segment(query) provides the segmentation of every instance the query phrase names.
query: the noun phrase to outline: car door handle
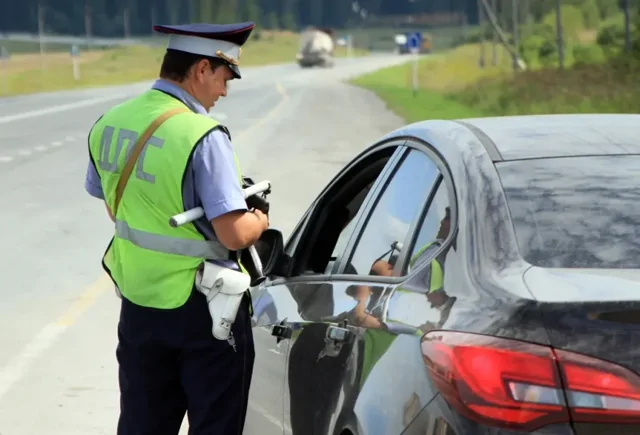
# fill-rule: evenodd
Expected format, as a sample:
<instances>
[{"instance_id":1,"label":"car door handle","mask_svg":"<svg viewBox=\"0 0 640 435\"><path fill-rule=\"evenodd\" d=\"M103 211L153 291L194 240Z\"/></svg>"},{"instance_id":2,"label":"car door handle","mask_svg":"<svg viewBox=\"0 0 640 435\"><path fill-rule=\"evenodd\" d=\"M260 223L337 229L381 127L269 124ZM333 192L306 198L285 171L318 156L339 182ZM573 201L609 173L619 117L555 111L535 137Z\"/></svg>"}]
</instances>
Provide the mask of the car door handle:
<instances>
[{"instance_id":1,"label":"car door handle","mask_svg":"<svg viewBox=\"0 0 640 435\"><path fill-rule=\"evenodd\" d=\"M349 341L351 337L352 332L345 327L337 326L332 325L328 327L326 334L326 338L331 341L335 343L344 343Z\"/></svg>"},{"instance_id":2,"label":"car door handle","mask_svg":"<svg viewBox=\"0 0 640 435\"><path fill-rule=\"evenodd\" d=\"M327 328L324 341L324 347L320 351L317 357L316 362L327 356L330 357L337 357L340 353L344 344L350 341L353 333L346 326L346 322L341 322L340 326L329 325Z\"/></svg>"},{"instance_id":3,"label":"car door handle","mask_svg":"<svg viewBox=\"0 0 640 435\"><path fill-rule=\"evenodd\" d=\"M274 325L271 332L271 335L277 337L277 344L284 339L291 338L292 330L291 326L286 324L287 319L283 319L278 325Z\"/></svg>"}]
</instances>

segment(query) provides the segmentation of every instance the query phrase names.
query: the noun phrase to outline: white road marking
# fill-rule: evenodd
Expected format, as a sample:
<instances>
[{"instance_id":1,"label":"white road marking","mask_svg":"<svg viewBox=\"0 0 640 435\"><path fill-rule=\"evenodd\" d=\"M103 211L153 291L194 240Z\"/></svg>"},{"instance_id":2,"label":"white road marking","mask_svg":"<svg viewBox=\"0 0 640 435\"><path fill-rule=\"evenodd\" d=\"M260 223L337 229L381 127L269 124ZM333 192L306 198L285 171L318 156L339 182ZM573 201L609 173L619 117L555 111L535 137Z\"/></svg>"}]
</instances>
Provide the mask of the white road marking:
<instances>
[{"instance_id":1,"label":"white road marking","mask_svg":"<svg viewBox=\"0 0 640 435\"><path fill-rule=\"evenodd\" d=\"M73 142L76 141L76 138L71 136L68 136L64 139L67 141Z\"/></svg>"},{"instance_id":2,"label":"white road marking","mask_svg":"<svg viewBox=\"0 0 640 435\"><path fill-rule=\"evenodd\" d=\"M0 162L4 162L3 163L12 161L13 160L12 157L8 156L0 156Z\"/></svg>"},{"instance_id":3,"label":"white road marking","mask_svg":"<svg viewBox=\"0 0 640 435\"><path fill-rule=\"evenodd\" d=\"M55 141L51 143L51 146L54 147L58 147L62 145L62 142L58 141Z\"/></svg>"},{"instance_id":4,"label":"white road marking","mask_svg":"<svg viewBox=\"0 0 640 435\"><path fill-rule=\"evenodd\" d=\"M255 412L261 415L271 423L280 428L284 427L282 423L281 418L277 418L273 416L267 411L259 405L258 405L251 401L250 400L248 406ZM285 433L291 434L292 431L289 425L285 424L284 429Z\"/></svg>"},{"instance_id":5,"label":"white road marking","mask_svg":"<svg viewBox=\"0 0 640 435\"><path fill-rule=\"evenodd\" d=\"M269 352L279 355L284 355L284 354L275 349L272 348L268 350L271 351Z\"/></svg>"},{"instance_id":6,"label":"white road marking","mask_svg":"<svg viewBox=\"0 0 640 435\"><path fill-rule=\"evenodd\" d=\"M48 148L44 146L36 146L35 149L37 151L42 152L46 150Z\"/></svg>"},{"instance_id":7,"label":"white road marking","mask_svg":"<svg viewBox=\"0 0 640 435\"><path fill-rule=\"evenodd\" d=\"M25 347L22 352L18 354L3 367L0 368L0 399L21 379L32 364L38 358L54 344L57 338L71 326L95 301L104 291L111 281L106 274L99 279L84 292L59 319L53 323L46 325Z\"/></svg>"},{"instance_id":8,"label":"white road marking","mask_svg":"<svg viewBox=\"0 0 640 435\"><path fill-rule=\"evenodd\" d=\"M27 346L23 349L22 353L9 362L0 372L0 398L22 377L29 366L47 349L48 349L55 340L67 327L63 325L51 324L41 330Z\"/></svg>"},{"instance_id":9,"label":"white road marking","mask_svg":"<svg viewBox=\"0 0 640 435\"><path fill-rule=\"evenodd\" d=\"M77 102L59 105L36 110L16 114L2 117L0 117L0 124L1 124L52 114L89 106L98 104L114 100L126 98L129 94L117 94L119 95L114 95L83 100Z\"/></svg>"},{"instance_id":10,"label":"white road marking","mask_svg":"<svg viewBox=\"0 0 640 435\"><path fill-rule=\"evenodd\" d=\"M20 155L25 156L30 156L32 153L32 151L26 150L22 150L18 152Z\"/></svg>"}]
</instances>

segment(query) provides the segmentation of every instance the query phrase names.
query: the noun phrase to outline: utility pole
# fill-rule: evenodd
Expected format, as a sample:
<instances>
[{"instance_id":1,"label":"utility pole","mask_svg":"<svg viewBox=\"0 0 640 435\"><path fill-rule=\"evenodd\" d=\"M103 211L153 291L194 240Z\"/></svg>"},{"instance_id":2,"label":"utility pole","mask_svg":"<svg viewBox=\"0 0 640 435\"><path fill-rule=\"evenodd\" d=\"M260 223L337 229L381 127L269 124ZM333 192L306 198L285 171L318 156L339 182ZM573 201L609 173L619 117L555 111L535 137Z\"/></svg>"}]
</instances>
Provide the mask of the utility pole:
<instances>
[{"instance_id":1,"label":"utility pole","mask_svg":"<svg viewBox=\"0 0 640 435\"><path fill-rule=\"evenodd\" d=\"M556 0L556 15L557 37L557 43L559 59L559 68L562 69L564 68L564 47L562 18L561 7L561 0Z\"/></svg>"},{"instance_id":2,"label":"utility pole","mask_svg":"<svg viewBox=\"0 0 640 435\"><path fill-rule=\"evenodd\" d=\"M152 0L151 5L151 26L153 26L156 22L156 8L155 1ZM151 29L152 33L154 32Z\"/></svg>"},{"instance_id":3,"label":"utility pole","mask_svg":"<svg viewBox=\"0 0 640 435\"><path fill-rule=\"evenodd\" d=\"M623 5L624 14L625 36L625 52L630 53L632 45L631 42L630 16L629 5L629 0L624 0Z\"/></svg>"},{"instance_id":4,"label":"utility pole","mask_svg":"<svg viewBox=\"0 0 640 435\"><path fill-rule=\"evenodd\" d=\"M84 16L85 22L86 42L87 50L89 50L91 45L92 26L91 13L91 0L85 0L85 18Z\"/></svg>"},{"instance_id":5,"label":"utility pole","mask_svg":"<svg viewBox=\"0 0 640 435\"><path fill-rule=\"evenodd\" d=\"M484 12L484 8L482 0L477 0L478 10L478 18L479 26L481 30L480 51L480 55L479 64L480 68L485 68L486 63L485 40L485 25Z\"/></svg>"},{"instance_id":6,"label":"utility pole","mask_svg":"<svg viewBox=\"0 0 640 435\"><path fill-rule=\"evenodd\" d=\"M497 66L498 62L498 36L499 36L497 31L494 27L492 43L492 62L494 66ZM497 16L497 0L492 0L492 13ZM482 2L483 4L484 6L484 2Z\"/></svg>"},{"instance_id":7,"label":"utility pole","mask_svg":"<svg viewBox=\"0 0 640 435\"><path fill-rule=\"evenodd\" d=\"M129 19L129 8L125 7L123 14L123 18L124 34L125 39L128 39L130 34Z\"/></svg>"},{"instance_id":8,"label":"utility pole","mask_svg":"<svg viewBox=\"0 0 640 435\"><path fill-rule=\"evenodd\" d=\"M463 11L461 18L462 33L465 38L465 40L468 34L468 19L466 10Z\"/></svg>"},{"instance_id":9,"label":"utility pole","mask_svg":"<svg viewBox=\"0 0 640 435\"><path fill-rule=\"evenodd\" d=\"M44 43L44 8L41 3L41 1L38 1L38 30L40 53L41 67L41 71L44 75L45 67L45 59L44 52L45 54Z\"/></svg>"},{"instance_id":10,"label":"utility pole","mask_svg":"<svg viewBox=\"0 0 640 435\"><path fill-rule=\"evenodd\" d=\"M501 29L510 29L509 22L509 18L507 13L507 9L504 4L509 0L500 0L500 8L499 17L501 20ZM510 42L503 41L503 58L506 60L510 53L509 52L508 45Z\"/></svg>"},{"instance_id":11,"label":"utility pole","mask_svg":"<svg viewBox=\"0 0 640 435\"><path fill-rule=\"evenodd\" d=\"M519 25L518 2L520 0L512 0L512 16L513 38L514 49L513 58L513 68L516 72L519 68L519 49L520 51L519 42Z\"/></svg>"}]
</instances>

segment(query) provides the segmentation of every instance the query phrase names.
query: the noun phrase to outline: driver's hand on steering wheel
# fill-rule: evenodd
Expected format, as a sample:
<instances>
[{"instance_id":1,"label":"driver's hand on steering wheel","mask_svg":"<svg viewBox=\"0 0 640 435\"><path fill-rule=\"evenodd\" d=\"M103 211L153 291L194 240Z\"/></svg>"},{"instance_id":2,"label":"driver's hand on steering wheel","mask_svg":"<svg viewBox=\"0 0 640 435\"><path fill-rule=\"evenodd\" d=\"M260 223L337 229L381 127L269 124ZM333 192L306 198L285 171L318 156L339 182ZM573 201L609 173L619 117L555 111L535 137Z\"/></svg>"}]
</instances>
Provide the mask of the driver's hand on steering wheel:
<instances>
[{"instance_id":1,"label":"driver's hand on steering wheel","mask_svg":"<svg viewBox=\"0 0 640 435\"><path fill-rule=\"evenodd\" d=\"M370 275L385 276L391 277L393 270L394 266L386 260L377 260L372 266L370 271Z\"/></svg>"}]
</instances>

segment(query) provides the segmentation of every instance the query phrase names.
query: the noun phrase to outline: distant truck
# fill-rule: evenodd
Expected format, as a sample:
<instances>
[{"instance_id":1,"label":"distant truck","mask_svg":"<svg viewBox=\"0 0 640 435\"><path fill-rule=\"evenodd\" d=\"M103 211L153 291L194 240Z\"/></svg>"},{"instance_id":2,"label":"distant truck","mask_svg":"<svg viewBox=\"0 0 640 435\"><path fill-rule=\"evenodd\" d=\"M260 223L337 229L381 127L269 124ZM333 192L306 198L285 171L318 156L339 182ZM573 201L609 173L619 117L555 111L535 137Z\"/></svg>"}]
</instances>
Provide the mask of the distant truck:
<instances>
[{"instance_id":1,"label":"distant truck","mask_svg":"<svg viewBox=\"0 0 640 435\"><path fill-rule=\"evenodd\" d=\"M298 64L303 68L318 66L327 68L334 66L334 52L336 43L334 33L331 29L319 28L309 28L301 34L300 48L297 57Z\"/></svg>"},{"instance_id":2,"label":"distant truck","mask_svg":"<svg viewBox=\"0 0 640 435\"><path fill-rule=\"evenodd\" d=\"M409 40L411 33L407 32L407 33L395 35L394 42L395 40L396 51L401 55L410 53ZM423 33L422 36L422 44L419 51L422 54L431 52L432 46L431 36Z\"/></svg>"}]
</instances>

